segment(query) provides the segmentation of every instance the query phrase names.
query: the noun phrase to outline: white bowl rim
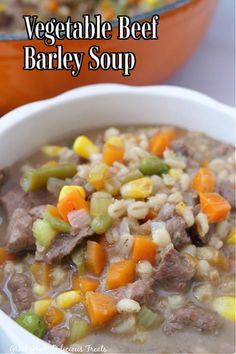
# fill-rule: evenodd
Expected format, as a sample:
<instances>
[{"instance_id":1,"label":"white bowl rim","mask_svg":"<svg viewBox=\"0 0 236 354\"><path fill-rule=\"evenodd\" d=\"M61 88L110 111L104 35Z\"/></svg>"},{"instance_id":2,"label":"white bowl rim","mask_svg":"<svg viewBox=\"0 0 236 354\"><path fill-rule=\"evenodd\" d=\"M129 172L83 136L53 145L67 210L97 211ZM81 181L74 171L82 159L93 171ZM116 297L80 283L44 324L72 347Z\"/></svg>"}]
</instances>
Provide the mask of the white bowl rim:
<instances>
[{"instance_id":1,"label":"white bowl rim","mask_svg":"<svg viewBox=\"0 0 236 354\"><path fill-rule=\"evenodd\" d=\"M48 109L64 102L69 102L77 98L90 97L113 94L119 94L119 93L151 95L166 96L174 98L178 98L206 105L209 108L213 108L218 111L223 113L227 116L236 120L236 109L219 102L206 95L193 90L175 86L162 85L156 86L131 86L115 84L97 84L74 89L50 99L35 102L19 107L8 113L0 119L0 136L9 130L14 129L15 122L19 123L30 117L34 112L42 112ZM34 336L33 336L15 323L16 322L0 310L0 324L2 328L8 328L6 335L10 341L14 342L15 338L15 333L17 330L18 337L27 340L27 348L40 348L40 350L36 350L36 352L43 353L48 353L52 352L59 353L64 353L64 351L54 347ZM31 349L29 353L33 352Z\"/></svg>"}]
</instances>

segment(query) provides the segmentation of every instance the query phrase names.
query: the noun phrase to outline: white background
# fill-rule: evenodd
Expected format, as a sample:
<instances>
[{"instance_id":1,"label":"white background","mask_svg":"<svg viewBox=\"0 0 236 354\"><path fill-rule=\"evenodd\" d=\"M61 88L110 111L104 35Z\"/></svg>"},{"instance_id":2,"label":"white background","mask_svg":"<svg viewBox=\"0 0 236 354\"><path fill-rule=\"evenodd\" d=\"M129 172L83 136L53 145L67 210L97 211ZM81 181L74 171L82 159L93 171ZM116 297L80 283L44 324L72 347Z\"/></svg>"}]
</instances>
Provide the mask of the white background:
<instances>
[{"instance_id":1,"label":"white background","mask_svg":"<svg viewBox=\"0 0 236 354\"><path fill-rule=\"evenodd\" d=\"M173 76L168 80L167 84L178 85L197 90L210 96L224 103L231 105L235 105L235 8L236 0L219 0L218 7L213 20L210 26L207 34L200 46L189 61Z\"/></svg>"}]
</instances>

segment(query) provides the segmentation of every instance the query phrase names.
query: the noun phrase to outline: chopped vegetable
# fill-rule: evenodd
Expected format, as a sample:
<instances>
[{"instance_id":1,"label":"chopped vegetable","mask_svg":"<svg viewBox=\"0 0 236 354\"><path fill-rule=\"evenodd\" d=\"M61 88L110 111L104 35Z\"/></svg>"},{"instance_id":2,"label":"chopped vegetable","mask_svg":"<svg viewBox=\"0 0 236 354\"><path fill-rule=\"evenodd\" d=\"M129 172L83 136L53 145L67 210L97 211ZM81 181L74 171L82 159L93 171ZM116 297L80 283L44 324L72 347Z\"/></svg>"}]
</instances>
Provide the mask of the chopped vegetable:
<instances>
[{"instance_id":1,"label":"chopped vegetable","mask_svg":"<svg viewBox=\"0 0 236 354\"><path fill-rule=\"evenodd\" d=\"M111 226L113 222L113 219L108 215L110 214L106 213L105 214L95 217L92 222L91 225L92 230L97 234L100 235L106 232Z\"/></svg>"},{"instance_id":2,"label":"chopped vegetable","mask_svg":"<svg viewBox=\"0 0 236 354\"><path fill-rule=\"evenodd\" d=\"M66 197L69 193L75 191L73 190L78 190L81 195L85 200L86 196L86 193L83 187L75 185L65 185L61 190L59 196L59 201L60 201Z\"/></svg>"},{"instance_id":3,"label":"chopped vegetable","mask_svg":"<svg viewBox=\"0 0 236 354\"><path fill-rule=\"evenodd\" d=\"M1 248L0 246L0 266L4 264L6 261L11 260L13 261L17 259L16 255L12 254L10 254L5 248Z\"/></svg>"},{"instance_id":4,"label":"chopped vegetable","mask_svg":"<svg viewBox=\"0 0 236 354\"><path fill-rule=\"evenodd\" d=\"M126 174L122 179L122 184L123 184L139 179L143 177L143 175L141 171L137 169L132 171L131 171Z\"/></svg>"},{"instance_id":5,"label":"chopped vegetable","mask_svg":"<svg viewBox=\"0 0 236 354\"><path fill-rule=\"evenodd\" d=\"M98 280L90 279L92 278L78 276L77 274L74 274L72 280L73 289L78 290L79 290L83 293L85 293L89 291L94 291L98 288L99 284L99 282Z\"/></svg>"},{"instance_id":6,"label":"chopped vegetable","mask_svg":"<svg viewBox=\"0 0 236 354\"><path fill-rule=\"evenodd\" d=\"M134 239L134 243L132 257L133 261L136 262L143 260L147 260L148 261L152 264L154 265L156 261L155 261L157 249L157 245L148 237L144 236L136 236Z\"/></svg>"},{"instance_id":7,"label":"chopped vegetable","mask_svg":"<svg viewBox=\"0 0 236 354\"><path fill-rule=\"evenodd\" d=\"M22 313L16 318L16 322L25 329L34 335L40 338L43 338L46 333L46 325L44 319L38 315L33 313Z\"/></svg>"},{"instance_id":8,"label":"chopped vegetable","mask_svg":"<svg viewBox=\"0 0 236 354\"><path fill-rule=\"evenodd\" d=\"M148 197L152 194L153 184L152 180L148 177L144 177L139 179L129 182L125 184L121 187L121 193L122 197L128 199L126 198L143 199Z\"/></svg>"},{"instance_id":9,"label":"chopped vegetable","mask_svg":"<svg viewBox=\"0 0 236 354\"><path fill-rule=\"evenodd\" d=\"M124 160L124 148L123 146L115 145L111 145L113 144L106 142L108 143L104 144L103 151L103 160L106 164L110 166L116 161L123 162Z\"/></svg>"},{"instance_id":10,"label":"chopped vegetable","mask_svg":"<svg viewBox=\"0 0 236 354\"><path fill-rule=\"evenodd\" d=\"M85 136L79 136L75 141L73 146L73 150L81 157L85 159L90 159L91 155L99 152L98 148L90 139Z\"/></svg>"},{"instance_id":11,"label":"chopped vegetable","mask_svg":"<svg viewBox=\"0 0 236 354\"><path fill-rule=\"evenodd\" d=\"M46 210L46 211L52 215L53 217L57 218L62 219L62 218L56 206L52 205L47 205Z\"/></svg>"},{"instance_id":12,"label":"chopped vegetable","mask_svg":"<svg viewBox=\"0 0 236 354\"><path fill-rule=\"evenodd\" d=\"M40 316L44 316L47 313L48 309L50 306L52 302L52 300L50 297L49 299L45 299L36 301L33 305L33 307L34 313L35 313Z\"/></svg>"},{"instance_id":13,"label":"chopped vegetable","mask_svg":"<svg viewBox=\"0 0 236 354\"><path fill-rule=\"evenodd\" d=\"M36 282L41 285L44 286L48 287L50 283L50 279L52 270L52 266L48 264L41 262L35 262L30 266L30 270L33 275Z\"/></svg>"},{"instance_id":14,"label":"chopped vegetable","mask_svg":"<svg viewBox=\"0 0 236 354\"><path fill-rule=\"evenodd\" d=\"M142 306L141 309L137 315L137 322L138 326L139 326L146 330L152 329L152 328L160 326L164 319L163 318L159 313L151 311L148 307L144 306Z\"/></svg>"},{"instance_id":15,"label":"chopped vegetable","mask_svg":"<svg viewBox=\"0 0 236 354\"><path fill-rule=\"evenodd\" d=\"M151 176L152 175L161 175L167 173L168 173L169 169L168 165L163 161L156 156L152 155L143 159L142 160L139 167L139 170L145 175Z\"/></svg>"},{"instance_id":16,"label":"chopped vegetable","mask_svg":"<svg viewBox=\"0 0 236 354\"><path fill-rule=\"evenodd\" d=\"M33 230L33 235L36 240L39 244L41 246L45 248L48 248L51 244L52 242L55 238L57 234L57 231L51 227L51 225L45 220L38 219L33 223L32 232Z\"/></svg>"},{"instance_id":17,"label":"chopped vegetable","mask_svg":"<svg viewBox=\"0 0 236 354\"><path fill-rule=\"evenodd\" d=\"M87 241L86 261L86 266L90 272L91 272L97 275L101 274L104 268L106 261L107 258L105 250L102 245L94 241Z\"/></svg>"},{"instance_id":18,"label":"chopped vegetable","mask_svg":"<svg viewBox=\"0 0 236 354\"><path fill-rule=\"evenodd\" d=\"M91 166L90 172L88 178L88 182L97 190L102 190L104 187L105 181L111 177L108 167L106 164L101 162L102 163L93 164L95 165Z\"/></svg>"},{"instance_id":19,"label":"chopped vegetable","mask_svg":"<svg viewBox=\"0 0 236 354\"><path fill-rule=\"evenodd\" d=\"M92 326L96 327L99 326L103 325L112 319L117 313L116 304L116 300L111 296L105 294L92 292L87 292L86 295L86 306Z\"/></svg>"},{"instance_id":20,"label":"chopped vegetable","mask_svg":"<svg viewBox=\"0 0 236 354\"><path fill-rule=\"evenodd\" d=\"M117 146L119 147L123 147L124 145L124 139L119 136L114 136L110 138L105 142L111 145Z\"/></svg>"},{"instance_id":21,"label":"chopped vegetable","mask_svg":"<svg viewBox=\"0 0 236 354\"><path fill-rule=\"evenodd\" d=\"M112 202L112 197L108 193L100 192L95 192L97 193L93 193L90 203L90 214L93 216L99 216L104 214L107 213L108 208L109 206Z\"/></svg>"},{"instance_id":22,"label":"chopped vegetable","mask_svg":"<svg viewBox=\"0 0 236 354\"><path fill-rule=\"evenodd\" d=\"M222 297L217 297L213 302L213 309L217 312L222 316L232 321L236 322L236 300L235 296L220 296Z\"/></svg>"},{"instance_id":23,"label":"chopped vegetable","mask_svg":"<svg viewBox=\"0 0 236 354\"><path fill-rule=\"evenodd\" d=\"M72 192L68 193L66 197L60 201L59 202L57 206L59 212L65 222L68 222L68 218L67 216L71 211L83 209L87 210L89 209L88 204L82 196L78 190L73 190Z\"/></svg>"},{"instance_id":24,"label":"chopped vegetable","mask_svg":"<svg viewBox=\"0 0 236 354\"><path fill-rule=\"evenodd\" d=\"M193 179L192 186L195 191L199 193L209 193L213 191L214 190L215 182L214 176L212 172L209 168L200 168L195 175Z\"/></svg>"},{"instance_id":25,"label":"chopped vegetable","mask_svg":"<svg viewBox=\"0 0 236 354\"><path fill-rule=\"evenodd\" d=\"M200 204L202 212L206 214L208 218L208 222L211 223L215 223L223 220L226 219L226 218L228 214L231 209L231 207L228 201L220 195L216 193L201 193L200 196Z\"/></svg>"},{"instance_id":26,"label":"chopped vegetable","mask_svg":"<svg viewBox=\"0 0 236 354\"><path fill-rule=\"evenodd\" d=\"M115 196L119 195L121 184L117 177L112 177L108 179L107 179L104 184L105 191L115 197Z\"/></svg>"},{"instance_id":27,"label":"chopped vegetable","mask_svg":"<svg viewBox=\"0 0 236 354\"><path fill-rule=\"evenodd\" d=\"M43 215L44 219L45 220L46 220L55 231L65 233L70 233L71 231L71 226L67 223L59 218L52 216L51 213L50 213L46 211Z\"/></svg>"},{"instance_id":28,"label":"chopped vegetable","mask_svg":"<svg viewBox=\"0 0 236 354\"><path fill-rule=\"evenodd\" d=\"M23 175L21 179L21 185L24 191L27 192L31 192L35 190L46 186L47 184L48 179L51 177L57 178L64 179L68 177L72 177L76 174L77 170L77 169L76 165L72 164L59 164L55 166L52 166L44 167L34 170L27 170Z\"/></svg>"},{"instance_id":29,"label":"chopped vegetable","mask_svg":"<svg viewBox=\"0 0 236 354\"><path fill-rule=\"evenodd\" d=\"M64 319L64 313L59 309L53 306L50 306L47 311L45 315L44 314L44 318L48 328L50 329L56 326L61 323Z\"/></svg>"},{"instance_id":30,"label":"chopped vegetable","mask_svg":"<svg viewBox=\"0 0 236 354\"><path fill-rule=\"evenodd\" d=\"M88 335L89 331L89 325L87 321L83 319L73 316L70 320L69 324L70 332L70 339L69 339L71 344L77 342Z\"/></svg>"},{"instance_id":31,"label":"chopped vegetable","mask_svg":"<svg viewBox=\"0 0 236 354\"><path fill-rule=\"evenodd\" d=\"M176 132L173 130L169 130L167 131L158 133L151 138L149 142L149 146L150 152L157 156L162 157L163 153L165 150L165 149L170 147L171 141L175 139L176 135Z\"/></svg>"},{"instance_id":32,"label":"chopped vegetable","mask_svg":"<svg viewBox=\"0 0 236 354\"><path fill-rule=\"evenodd\" d=\"M126 260L115 263L113 263L110 267L107 273L106 280L106 285L107 289L114 289L125 285L129 283L134 281L135 275L135 263L131 260Z\"/></svg>"},{"instance_id":33,"label":"chopped vegetable","mask_svg":"<svg viewBox=\"0 0 236 354\"><path fill-rule=\"evenodd\" d=\"M68 309L77 304L81 302L82 299L82 295L80 291L76 290L72 290L59 294L61 295L58 295L56 300L59 307L64 309Z\"/></svg>"},{"instance_id":34,"label":"chopped vegetable","mask_svg":"<svg viewBox=\"0 0 236 354\"><path fill-rule=\"evenodd\" d=\"M229 245L235 245L236 243L236 227L234 227L232 231L228 237L226 243Z\"/></svg>"},{"instance_id":35,"label":"chopped vegetable","mask_svg":"<svg viewBox=\"0 0 236 354\"><path fill-rule=\"evenodd\" d=\"M59 157L60 154L63 148L63 147L56 145L46 145L41 148L41 149L44 154L48 156L53 158L55 157Z\"/></svg>"},{"instance_id":36,"label":"chopped vegetable","mask_svg":"<svg viewBox=\"0 0 236 354\"><path fill-rule=\"evenodd\" d=\"M85 274L86 270L85 257L85 253L86 251L84 247L81 247L79 248L73 252L71 257L73 262L74 262L77 267L77 270L80 275L81 275Z\"/></svg>"}]
</instances>

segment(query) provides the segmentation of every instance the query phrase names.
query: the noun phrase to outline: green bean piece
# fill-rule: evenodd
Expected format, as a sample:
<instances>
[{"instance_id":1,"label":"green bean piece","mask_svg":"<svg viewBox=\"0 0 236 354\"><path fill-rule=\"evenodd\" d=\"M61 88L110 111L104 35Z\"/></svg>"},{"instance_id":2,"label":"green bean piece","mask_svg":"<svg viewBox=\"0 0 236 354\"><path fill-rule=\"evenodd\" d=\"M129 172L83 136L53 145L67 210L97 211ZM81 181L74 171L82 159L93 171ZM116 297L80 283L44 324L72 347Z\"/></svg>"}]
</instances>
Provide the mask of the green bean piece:
<instances>
[{"instance_id":1,"label":"green bean piece","mask_svg":"<svg viewBox=\"0 0 236 354\"><path fill-rule=\"evenodd\" d=\"M21 186L25 192L31 192L35 190L46 186L49 178L52 177L61 179L65 179L69 177L73 177L76 173L77 169L76 165L72 164L59 164L54 166L49 166L38 168L40 169L26 171L23 175L21 179Z\"/></svg>"},{"instance_id":2,"label":"green bean piece","mask_svg":"<svg viewBox=\"0 0 236 354\"><path fill-rule=\"evenodd\" d=\"M161 175L167 173L168 173L169 169L168 165L162 160L157 157L153 155L150 156L143 159L142 160L139 167L139 170L145 175L151 176L152 175Z\"/></svg>"},{"instance_id":3,"label":"green bean piece","mask_svg":"<svg viewBox=\"0 0 236 354\"><path fill-rule=\"evenodd\" d=\"M85 320L74 316L70 319L69 323L70 333L70 337L69 339L71 344L77 342L87 336L90 328L88 322Z\"/></svg>"},{"instance_id":4,"label":"green bean piece","mask_svg":"<svg viewBox=\"0 0 236 354\"><path fill-rule=\"evenodd\" d=\"M32 232L33 230L33 235L37 242L43 247L47 249L55 238L57 234L57 231L53 229L51 225L45 220L38 219L33 223Z\"/></svg>"},{"instance_id":5,"label":"green bean piece","mask_svg":"<svg viewBox=\"0 0 236 354\"><path fill-rule=\"evenodd\" d=\"M92 230L97 234L100 235L106 232L111 226L113 222L113 219L108 215L110 214L106 213L105 214L95 217L92 222L91 225Z\"/></svg>"},{"instance_id":6,"label":"green bean piece","mask_svg":"<svg viewBox=\"0 0 236 354\"><path fill-rule=\"evenodd\" d=\"M69 224L62 220L58 218L53 216L48 212L46 210L43 215L45 220L49 223L52 228L58 232L66 233L70 233L71 231L71 227Z\"/></svg>"},{"instance_id":7,"label":"green bean piece","mask_svg":"<svg viewBox=\"0 0 236 354\"><path fill-rule=\"evenodd\" d=\"M126 174L123 178L122 180L122 184L124 184L132 181L143 177L143 173L139 170L137 169L132 171L131 171Z\"/></svg>"},{"instance_id":8,"label":"green bean piece","mask_svg":"<svg viewBox=\"0 0 236 354\"><path fill-rule=\"evenodd\" d=\"M22 313L16 318L16 322L21 326L34 335L40 338L43 338L46 333L46 325L44 319L38 315L33 313Z\"/></svg>"},{"instance_id":9,"label":"green bean piece","mask_svg":"<svg viewBox=\"0 0 236 354\"><path fill-rule=\"evenodd\" d=\"M163 322L163 318L159 313L151 311L148 307L144 306L142 306L141 309L137 315L137 325L145 329L150 329L156 327L158 327Z\"/></svg>"},{"instance_id":10,"label":"green bean piece","mask_svg":"<svg viewBox=\"0 0 236 354\"><path fill-rule=\"evenodd\" d=\"M84 275L86 272L86 267L85 263L86 263L85 255L86 251L84 247L80 247L74 251L71 256L73 263L76 265L79 275Z\"/></svg>"}]
</instances>

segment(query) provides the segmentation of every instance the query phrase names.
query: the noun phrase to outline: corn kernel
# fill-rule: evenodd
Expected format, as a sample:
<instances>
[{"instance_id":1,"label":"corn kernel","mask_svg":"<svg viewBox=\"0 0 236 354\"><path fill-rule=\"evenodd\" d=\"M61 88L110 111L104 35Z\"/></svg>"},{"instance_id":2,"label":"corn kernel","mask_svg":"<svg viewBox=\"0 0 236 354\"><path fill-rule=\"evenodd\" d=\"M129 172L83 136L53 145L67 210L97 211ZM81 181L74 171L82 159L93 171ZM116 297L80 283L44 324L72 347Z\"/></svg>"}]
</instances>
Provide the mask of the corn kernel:
<instances>
[{"instance_id":1,"label":"corn kernel","mask_svg":"<svg viewBox=\"0 0 236 354\"><path fill-rule=\"evenodd\" d=\"M73 291L68 291L60 294L60 295L57 296L57 304L60 308L67 309L68 309L77 304L81 302L82 298L82 296L81 292L76 290L71 290Z\"/></svg>"},{"instance_id":2,"label":"corn kernel","mask_svg":"<svg viewBox=\"0 0 236 354\"><path fill-rule=\"evenodd\" d=\"M144 177L139 179L129 182L125 184L121 187L121 193L122 197L128 199L126 198L143 199L148 197L151 195L153 187L153 183L150 177Z\"/></svg>"},{"instance_id":3,"label":"corn kernel","mask_svg":"<svg viewBox=\"0 0 236 354\"><path fill-rule=\"evenodd\" d=\"M236 244L236 227L235 227L230 234L226 242L229 246L230 245Z\"/></svg>"},{"instance_id":4,"label":"corn kernel","mask_svg":"<svg viewBox=\"0 0 236 354\"><path fill-rule=\"evenodd\" d=\"M182 175L183 175L183 171L180 169L175 169L173 168L169 170L169 175L175 179L175 180L179 181Z\"/></svg>"},{"instance_id":5,"label":"corn kernel","mask_svg":"<svg viewBox=\"0 0 236 354\"><path fill-rule=\"evenodd\" d=\"M236 298L233 296L224 296L220 297L217 297L213 302L213 309L217 312L222 316L232 321L236 322Z\"/></svg>"},{"instance_id":6,"label":"corn kernel","mask_svg":"<svg viewBox=\"0 0 236 354\"><path fill-rule=\"evenodd\" d=\"M117 136L115 136L110 138L105 142L108 144L115 146L122 147L124 146L124 142L123 139Z\"/></svg>"},{"instance_id":7,"label":"corn kernel","mask_svg":"<svg viewBox=\"0 0 236 354\"><path fill-rule=\"evenodd\" d=\"M99 163L95 164L91 167L90 172L88 178L88 182L94 187L98 190L99 190L103 189L105 181L111 176L107 165L104 163Z\"/></svg>"},{"instance_id":8,"label":"corn kernel","mask_svg":"<svg viewBox=\"0 0 236 354\"><path fill-rule=\"evenodd\" d=\"M49 298L47 299L40 300L35 302L33 306L33 309L36 314L40 316L44 316L46 313L48 309L52 302L52 299Z\"/></svg>"},{"instance_id":9,"label":"corn kernel","mask_svg":"<svg viewBox=\"0 0 236 354\"><path fill-rule=\"evenodd\" d=\"M83 187L79 186L75 186L71 185L72 186L64 186L61 190L59 196L59 201L60 201L65 198L68 194L75 190L79 191L79 192L84 199L86 198L86 193Z\"/></svg>"},{"instance_id":10,"label":"corn kernel","mask_svg":"<svg viewBox=\"0 0 236 354\"><path fill-rule=\"evenodd\" d=\"M91 155L99 152L99 150L97 146L89 139L85 136L79 136L75 141L73 146L73 150L81 157L85 159L90 159Z\"/></svg>"},{"instance_id":11,"label":"corn kernel","mask_svg":"<svg viewBox=\"0 0 236 354\"><path fill-rule=\"evenodd\" d=\"M53 145L46 145L42 147L41 151L46 155L50 157L58 157L60 154L63 148L61 146Z\"/></svg>"}]
</instances>

